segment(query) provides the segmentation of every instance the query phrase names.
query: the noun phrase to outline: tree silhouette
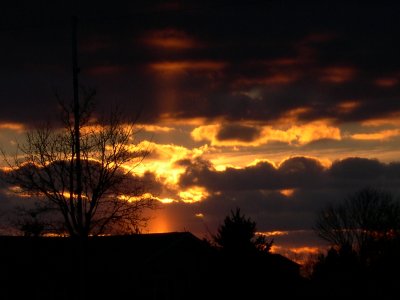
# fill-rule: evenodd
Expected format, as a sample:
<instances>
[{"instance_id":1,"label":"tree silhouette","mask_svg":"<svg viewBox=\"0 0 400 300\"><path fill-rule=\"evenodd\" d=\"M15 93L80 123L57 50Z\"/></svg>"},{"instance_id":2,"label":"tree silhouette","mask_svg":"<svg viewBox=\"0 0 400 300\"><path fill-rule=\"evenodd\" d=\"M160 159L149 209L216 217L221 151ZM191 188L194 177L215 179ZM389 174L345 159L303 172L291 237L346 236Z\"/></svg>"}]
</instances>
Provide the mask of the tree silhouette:
<instances>
[{"instance_id":1,"label":"tree silhouette","mask_svg":"<svg viewBox=\"0 0 400 300\"><path fill-rule=\"evenodd\" d=\"M152 199L140 197L143 193L143 186L133 174L133 170L144 157L146 152L134 147L134 123L124 119L120 113L113 112L106 118L94 118L93 93L88 93L80 105L78 133L75 129L75 120L74 105L62 105L61 127L44 126L28 133L24 144L18 146L18 152L12 161L8 161L10 169L7 174L7 179L10 183L19 187L22 191L41 198L49 209L58 213L63 221L60 230L74 237L84 237L108 233L137 232L139 227L147 220L143 215L143 210L147 208L155 208L155 203ZM79 167L77 162L76 143L77 136L80 142L79 157Z\"/></svg>"},{"instance_id":2,"label":"tree silhouette","mask_svg":"<svg viewBox=\"0 0 400 300\"><path fill-rule=\"evenodd\" d=\"M394 200L391 194L383 191L371 188L365 188L352 195L343 202L335 206L330 205L320 212L316 221L315 230L320 237L338 248L349 248L354 251L362 258L369 261L374 256L389 248L391 244L399 239L400 229L400 206L398 202Z\"/></svg>"},{"instance_id":3,"label":"tree silhouette","mask_svg":"<svg viewBox=\"0 0 400 300\"><path fill-rule=\"evenodd\" d=\"M28 207L30 208L20 206L16 207L15 211L16 219L11 220L12 224L13 225L22 232L24 236L35 237L41 236L47 231L49 231L49 227L47 221L43 216L47 211L47 207L41 207L37 201L33 207Z\"/></svg>"},{"instance_id":4,"label":"tree silhouette","mask_svg":"<svg viewBox=\"0 0 400 300\"><path fill-rule=\"evenodd\" d=\"M334 289L330 296L333 300L344 295L348 297L365 298L394 299L393 294L397 292L399 279L398 271L400 267L400 260L398 255L400 248L400 206L390 193L371 188L364 188L349 197L343 202L337 205L330 205L319 213L315 228L318 235L331 244L331 248L326 255L320 255L318 260L314 266L313 278L321 292Z\"/></svg>"},{"instance_id":5,"label":"tree silhouette","mask_svg":"<svg viewBox=\"0 0 400 300\"><path fill-rule=\"evenodd\" d=\"M272 245L273 241L267 241L265 236L256 234L256 223L241 213L240 208L236 208L235 212L232 210L228 216L224 219L224 223L218 228L218 232L213 238L215 243L224 251L228 253L243 254L249 254L259 252L263 252L268 253Z\"/></svg>"}]
</instances>

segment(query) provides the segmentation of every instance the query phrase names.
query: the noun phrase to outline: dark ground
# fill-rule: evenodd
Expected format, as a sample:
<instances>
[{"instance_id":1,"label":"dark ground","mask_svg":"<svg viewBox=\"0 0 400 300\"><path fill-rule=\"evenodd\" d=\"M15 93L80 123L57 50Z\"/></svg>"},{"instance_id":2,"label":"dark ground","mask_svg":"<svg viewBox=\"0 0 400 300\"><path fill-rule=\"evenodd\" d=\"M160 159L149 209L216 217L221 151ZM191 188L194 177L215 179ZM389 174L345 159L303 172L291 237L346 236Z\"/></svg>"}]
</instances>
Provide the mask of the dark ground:
<instances>
[{"instance_id":1,"label":"dark ground","mask_svg":"<svg viewBox=\"0 0 400 300\"><path fill-rule=\"evenodd\" d=\"M399 276L387 277L393 280L378 280L374 278L369 280L364 275L343 270L338 273L330 273L312 281L298 276L298 265L279 255L270 254L263 257L251 257L241 258L224 255L189 233L169 233L126 236L115 236L91 238L84 243L68 238L50 238L0 237L1 272L0 277L0 299L125 299L277 299L309 298L316 299L370 299L398 299Z\"/></svg>"}]
</instances>

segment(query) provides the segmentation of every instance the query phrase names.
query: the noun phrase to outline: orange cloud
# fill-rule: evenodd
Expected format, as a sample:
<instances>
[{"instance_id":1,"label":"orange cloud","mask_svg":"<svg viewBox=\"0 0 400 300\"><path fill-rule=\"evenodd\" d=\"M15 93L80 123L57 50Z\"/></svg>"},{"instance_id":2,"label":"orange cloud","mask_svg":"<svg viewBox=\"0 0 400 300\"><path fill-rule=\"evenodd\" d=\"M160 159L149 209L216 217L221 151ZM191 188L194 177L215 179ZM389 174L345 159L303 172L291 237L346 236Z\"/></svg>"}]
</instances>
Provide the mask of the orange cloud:
<instances>
[{"instance_id":1,"label":"orange cloud","mask_svg":"<svg viewBox=\"0 0 400 300\"><path fill-rule=\"evenodd\" d=\"M285 129L277 129L270 126L264 126L260 127L260 133L258 137L251 141L235 140L218 140L218 134L223 126L218 124L201 126L194 129L191 133L192 138L196 141L210 141L212 146L252 146L254 147L271 142L282 142L293 145L304 145L316 140L329 139L340 140L341 136L340 129L330 125L325 121L316 121L301 125L295 125Z\"/></svg>"},{"instance_id":2,"label":"orange cloud","mask_svg":"<svg viewBox=\"0 0 400 300\"><path fill-rule=\"evenodd\" d=\"M353 100L349 101L345 101L340 103L336 106L336 109L341 113L345 113L343 114L350 113L356 109L360 106L360 102L358 101Z\"/></svg>"},{"instance_id":3,"label":"orange cloud","mask_svg":"<svg viewBox=\"0 0 400 300\"><path fill-rule=\"evenodd\" d=\"M208 197L210 195L209 194L205 188L201 187L196 187L196 186L183 191L179 192L179 195L182 201L186 203L191 203L198 202Z\"/></svg>"},{"instance_id":4,"label":"orange cloud","mask_svg":"<svg viewBox=\"0 0 400 300\"><path fill-rule=\"evenodd\" d=\"M211 141L211 145L213 145L218 144L218 140L216 139L216 135L217 136L221 126L219 125L203 125L205 126L200 126L192 130L191 134L192 138L196 141L207 141L207 140Z\"/></svg>"},{"instance_id":5,"label":"orange cloud","mask_svg":"<svg viewBox=\"0 0 400 300\"><path fill-rule=\"evenodd\" d=\"M313 110L309 107L299 107L287 111L287 112L276 121L276 124L279 126L284 126L287 124L293 124L299 121L300 118L301 120L301 116L305 114L309 113Z\"/></svg>"},{"instance_id":6,"label":"orange cloud","mask_svg":"<svg viewBox=\"0 0 400 300\"><path fill-rule=\"evenodd\" d=\"M258 232L256 233L259 235L263 235L268 237L272 237L283 236L290 234L289 233L288 231L284 231L274 230L275 231Z\"/></svg>"},{"instance_id":7,"label":"orange cloud","mask_svg":"<svg viewBox=\"0 0 400 300\"><path fill-rule=\"evenodd\" d=\"M321 81L325 82L338 84L348 82L352 80L355 76L356 75L356 71L354 68L350 67L330 67L323 70L322 69L321 80Z\"/></svg>"},{"instance_id":8,"label":"orange cloud","mask_svg":"<svg viewBox=\"0 0 400 300\"><path fill-rule=\"evenodd\" d=\"M316 121L308 123L301 125L295 125L286 130L281 130L271 129L271 127L267 127L264 131L264 133L268 140L274 140L279 141L286 142L290 144L296 144L303 145L309 143L313 141L324 139L329 139L340 140L341 136L340 129L336 127L330 126L327 122L323 121Z\"/></svg>"},{"instance_id":9,"label":"orange cloud","mask_svg":"<svg viewBox=\"0 0 400 300\"><path fill-rule=\"evenodd\" d=\"M185 172L185 166L180 166L177 162L184 159L188 159L191 160L201 156L208 151L208 146L190 149L184 147L171 144L157 144L152 142L144 141L131 147L131 151L134 152L143 149L150 152L149 156L134 168L135 173L139 175L143 175L147 172L152 172L157 180L166 188L157 195L148 194L148 196L153 198L164 204L168 204L176 202L193 203L201 201L210 195L204 187L198 187L178 188L179 177Z\"/></svg>"},{"instance_id":10,"label":"orange cloud","mask_svg":"<svg viewBox=\"0 0 400 300\"><path fill-rule=\"evenodd\" d=\"M283 189L279 191L281 194L287 197L291 197L294 194L295 190L296 189Z\"/></svg>"},{"instance_id":11,"label":"orange cloud","mask_svg":"<svg viewBox=\"0 0 400 300\"><path fill-rule=\"evenodd\" d=\"M318 247L311 247L307 246L299 247L285 247L274 245L273 245L271 249L271 252L276 253L281 253L281 254L290 252L296 254L316 254L324 250Z\"/></svg>"},{"instance_id":12,"label":"orange cloud","mask_svg":"<svg viewBox=\"0 0 400 300\"><path fill-rule=\"evenodd\" d=\"M163 49L172 50L182 50L194 48L200 46L198 42L188 36L185 32L174 29L166 29L160 30L150 32L147 37L144 38L144 42L149 46Z\"/></svg>"},{"instance_id":13,"label":"orange cloud","mask_svg":"<svg viewBox=\"0 0 400 300\"><path fill-rule=\"evenodd\" d=\"M390 130L383 130L378 132L370 133L360 133L351 135L351 138L357 140L369 140L380 141L387 140L389 139L400 135L400 129L394 129Z\"/></svg>"},{"instance_id":14,"label":"orange cloud","mask_svg":"<svg viewBox=\"0 0 400 300\"><path fill-rule=\"evenodd\" d=\"M192 71L218 71L222 69L226 66L226 62L216 61L168 61L166 62L159 62L150 64L150 68L155 71L159 72L172 73L179 73L191 70Z\"/></svg>"},{"instance_id":15,"label":"orange cloud","mask_svg":"<svg viewBox=\"0 0 400 300\"><path fill-rule=\"evenodd\" d=\"M5 129L19 132L23 132L25 129L25 128L24 124L20 123L7 122L5 123L0 123L0 129Z\"/></svg>"},{"instance_id":16,"label":"orange cloud","mask_svg":"<svg viewBox=\"0 0 400 300\"><path fill-rule=\"evenodd\" d=\"M363 126L370 127L377 127L386 125L399 126L400 126L400 112L398 111L397 111L385 117L379 118L371 119L361 122L362 127Z\"/></svg>"},{"instance_id":17,"label":"orange cloud","mask_svg":"<svg viewBox=\"0 0 400 300\"><path fill-rule=\"evenodd\" d=\"M282 246L272 245L271 250L272 253L275 253L280 254L289 258L301 265L305 264L311 255L315 255L324 251L325 250L324 248L316 247L302 246L304 247L286 247Z\"/></svg>"},{"instance_id":18,"label":"orange cloud","mask_svg":"<svg viewBox=\"0 0 400 300\"><path fill-rule=\"evenodd\" d=\"M242 78L236 81L235 85L241 86L246 85L244 86L251 85L283 85L291 83L297 80L299 76L298 75L297 73L285 73L281 72L283 73L276 73L269 76L264 77L260 78Z\"/></svg>"},{"instance_id":19,"label":"orange cloud","mask_svg":"<svg viewBox=\"0 0 400 300\"><path fill-rule=\"evenodd\" d=\"M122 195L118 196L118 199L130 202L133 202L138 201L144 199L149 199L156 200L164 204L169 204L174 202L178 202L176 200L169 198L162 198L154 195L150 193L145 193L139 196L128 196Z\"/></svg>"},{"instance_id":20,"label":"orange cloud","mask_svg":"<svg viewBox=\"0 0 400 300\"><path fill-rule=\"evenodd\" d=\"M265 161L275 166L274 162L267 159L259 159L260 155L256 153L257 154L251 153L247 153L243 151L237 151L225 151L221 153L221 151L215 151L211 153L207 153L207 157L212 163L217 171L225 171L227 168L238 169L248 166L254 166L261 162Z\"/></svg>"},{"instance_id":21,"label":"orange cloud","mask_svg":"<svg viewBox=\"0 0 400 300\"><path fill-rule=\"evenodd\" d=\"M175 128L164 126L153 125L149 125L139 124L138 126L139 128L144 130L148 132L160 132L167 133L175 130Z\"/></svg>"},{"instance_id":22,"label":"orange cloud","mask_svg":"<svg viewBox=\"0 0 400 300\"><path fill-rule=\"evenodd\" d=\"M176 166L175 162L186 158L191 159L201 156L207 149L207 147L203 147L191 149L185 148L185 147L172 144L159 144L147 141L143 141L137 145L131 147L131 152L139 151L144 149L150 153L150 154L142 163L135 167L135 171L139 174L143 174L148 171L152 172L156 175L158 179L163 181L167 185L174 186L178 181L180 175L184 172L184 168Z\"/></svg>"},{"instance_id":23,"label":"orange cloud","mask_svg":"<svg viewBox=\"0 0 400 300\"><path fill-rule=\"evenodd\" d=\"M388 77L384 78L381 78L377 79L374 81L375 85L376 85L383 88L389 88L394 86L398 84L399 82L400 81L396 78Z\"/></svg>"},{"instance_id":24,"label":"orange cloud","mask_svg":"<svg viewBox=\"0 0 400 300\"><path fill-rule=\"evenodd\" d=\"M160 119L158 123L164 126L199 126L205 123L206 122L206 118L199 117L197 118L189 118L185 119L181 118L176 118L173 114L169 113L164 113L160 115Z\"/></svg>"},{"instance_id":25,"label":"orange cloud","mask_svg":"<svg viewBox=\"0 0 400 300\"><path fill-rule=\"evenodd\" d=\"M284 139L288 140L289 143L293 143L303 145L317 140L326 139L341 140L341 136L340 129L332 126L323 121L316 121L302 125L297 126L293 126L286 131L284 135Z\"/></svg>"}]
</instances>

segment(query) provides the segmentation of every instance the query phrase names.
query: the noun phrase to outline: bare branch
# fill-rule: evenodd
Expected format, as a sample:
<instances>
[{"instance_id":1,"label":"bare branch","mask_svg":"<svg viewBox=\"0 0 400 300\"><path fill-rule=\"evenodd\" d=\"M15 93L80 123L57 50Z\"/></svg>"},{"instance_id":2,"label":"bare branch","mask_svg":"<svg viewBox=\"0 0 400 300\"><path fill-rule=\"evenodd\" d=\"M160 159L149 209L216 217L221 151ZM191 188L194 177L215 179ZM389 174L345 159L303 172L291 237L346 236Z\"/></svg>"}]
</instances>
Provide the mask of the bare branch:
<instances>
[{"instance_id":1,"label":"bare branch","mask_svg":"<svg viewBox=\"0 0 400 300\"><path fill-rule=\"evenodd\" d=\"M62 124L62 128L53 128L48 124L27 134L25 144L19 145L13 161L7 161L11 169L7 174L8 181L13 184L19 186L21 190L32 195L40 195L55 207L64 220L63 229L68 231L70 236L83 236L109 233L136 232L147 220L143 216L143 210L155 208L155 201L147 198L140 199L143 189L133 175L134 168L143 160L146 152L135 153L132 142L134 134L134 124L125 122L121 114L116 111L111 113L109 118L103 118L97 122L93 122L93 98L95 94L95 90L83 90L84 96L80 108L79 133L74 128L74 122L73 105L66 105L60 101L61 113L60 120ZM77 154L75 145L77 134L79 138L80 148L81 174L77 176L76 158ZM82 187L77 197L77 186Z\"/></svg>"}]
</instances>

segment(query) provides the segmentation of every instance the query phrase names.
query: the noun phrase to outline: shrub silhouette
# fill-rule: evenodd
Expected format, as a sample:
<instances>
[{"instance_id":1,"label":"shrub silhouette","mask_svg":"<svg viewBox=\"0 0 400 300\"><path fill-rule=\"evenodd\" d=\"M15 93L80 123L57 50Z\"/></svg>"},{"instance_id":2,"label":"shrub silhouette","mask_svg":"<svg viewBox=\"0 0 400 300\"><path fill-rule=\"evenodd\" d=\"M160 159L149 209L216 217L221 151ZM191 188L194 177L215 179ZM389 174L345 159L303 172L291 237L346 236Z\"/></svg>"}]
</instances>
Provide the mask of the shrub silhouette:
<instances>
[{"instance_id":1,"label":"shrub silhouette","mask_svg":"<svg viewBox=\"0 0 400 300\"><path fill-rule=\"evenodd\" d=\"M234 212L233 209L228 216L224 219L224 223L218 228L217 234L213 237L214 241L224 252L234 254L250 254L262 252L268 253L273 243L273 240L269 241L262 235L257 235L256 230L256 223L242 214L240 208L236 208Z\"/></svg>"}]
</instances>

